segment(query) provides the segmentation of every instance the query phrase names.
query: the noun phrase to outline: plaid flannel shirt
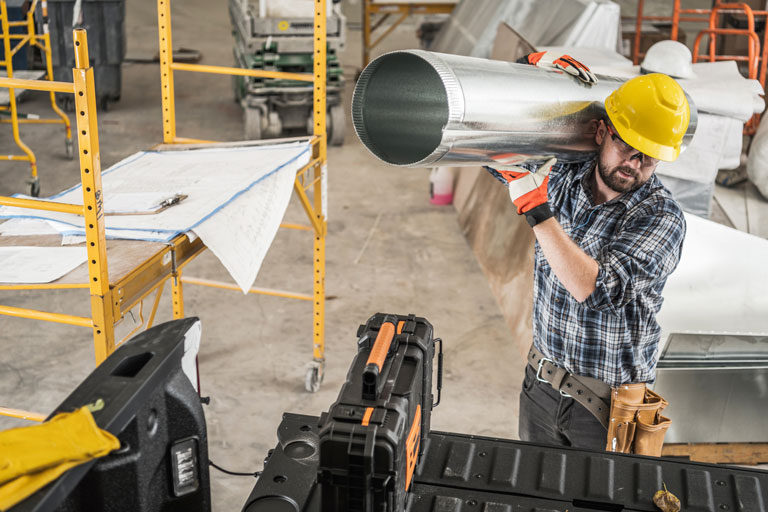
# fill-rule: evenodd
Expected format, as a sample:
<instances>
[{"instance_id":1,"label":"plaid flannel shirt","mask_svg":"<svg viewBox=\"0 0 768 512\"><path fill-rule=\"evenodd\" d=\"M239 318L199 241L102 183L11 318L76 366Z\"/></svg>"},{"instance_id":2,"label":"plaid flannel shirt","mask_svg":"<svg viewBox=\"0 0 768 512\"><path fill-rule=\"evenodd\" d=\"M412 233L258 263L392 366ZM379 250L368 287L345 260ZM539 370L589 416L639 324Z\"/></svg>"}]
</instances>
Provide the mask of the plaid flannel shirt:
<instances>
[{"instance_id":1,"label":"plaid flannel shirt","mask_svg":"<svg viewBox=\"0 0 768 512\"><path fill-rule=\"evenodd\" d=\"M661 328L655 318L663 302L661 294L667 278L678 264L686 227L681 209L655 174L639 189L594 207L589 181L596 160L586 162L557 164L551 170L548 188L548 199L556 218L570 238L583 250L598 262L599 268L594 292L582 303L577 302L561 284L548 264L538 243L535 247L533 329L534 345L547 357L574 374L596 378L614 386L625 383L654 382Z\"/></svg>"}]
</instances>

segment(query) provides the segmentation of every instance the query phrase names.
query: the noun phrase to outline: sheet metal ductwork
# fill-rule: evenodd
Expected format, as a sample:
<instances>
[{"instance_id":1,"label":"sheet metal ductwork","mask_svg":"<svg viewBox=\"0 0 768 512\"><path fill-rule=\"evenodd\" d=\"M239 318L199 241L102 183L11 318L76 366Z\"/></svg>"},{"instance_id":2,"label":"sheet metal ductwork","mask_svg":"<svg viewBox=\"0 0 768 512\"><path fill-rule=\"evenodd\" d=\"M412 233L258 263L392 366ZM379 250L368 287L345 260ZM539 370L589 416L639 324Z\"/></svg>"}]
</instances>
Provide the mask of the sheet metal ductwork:
<instances>
[{"instance_id":1,"label":"sheet metal ductwork","mask_svg":"<svg viewBox=\"0 0 768 512\"><path fill-rule=\"evenodd\" d=\"M594 137L598 120L605 115L603 104L606 97L623 83L622 79L599 75L598 85L589 86L564 73L542 69L527 65L415 50L389 52L374 60L363 70L355 88L352 105L353 122L358 137L375 156L386 163L407 167L464 166L484 165L496 162L512 164L554 156L563 161L581 160L597 149ZM689 96L691 120L684 142L686 147L696 128L696 108Z\"/></svg>"}]
</instances>

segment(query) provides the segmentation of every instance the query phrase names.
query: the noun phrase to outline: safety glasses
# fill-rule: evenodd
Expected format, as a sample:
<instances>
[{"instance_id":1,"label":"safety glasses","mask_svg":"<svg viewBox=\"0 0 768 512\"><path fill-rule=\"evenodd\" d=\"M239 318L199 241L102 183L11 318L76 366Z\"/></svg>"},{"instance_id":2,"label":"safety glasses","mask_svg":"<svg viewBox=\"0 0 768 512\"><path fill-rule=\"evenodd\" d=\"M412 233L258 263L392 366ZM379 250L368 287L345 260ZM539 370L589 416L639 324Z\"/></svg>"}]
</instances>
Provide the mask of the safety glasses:
<instances>
[{"instance_id":1,"label":"safety glasses","mask_svg":"<svg viewBox=\"0 0 768 512\"><path fill-rule=\"evenodd\" d=\"M611 123L605 122L607 128L610 133L615 146L622 156L630 161L636 159L641 162L641 166L647 168L656 166L660 160L649 156L639 151L628 144L618 135Z\"/></svg>"}]
</instances>

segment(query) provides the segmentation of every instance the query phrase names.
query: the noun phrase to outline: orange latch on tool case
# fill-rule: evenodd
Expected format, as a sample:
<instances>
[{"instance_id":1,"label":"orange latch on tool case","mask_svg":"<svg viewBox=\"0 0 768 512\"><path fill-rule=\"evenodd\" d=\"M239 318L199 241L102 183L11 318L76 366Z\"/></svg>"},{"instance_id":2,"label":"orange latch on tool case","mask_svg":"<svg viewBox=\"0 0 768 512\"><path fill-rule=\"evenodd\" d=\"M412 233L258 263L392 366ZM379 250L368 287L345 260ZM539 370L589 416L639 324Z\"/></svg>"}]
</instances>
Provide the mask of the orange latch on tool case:
<instances>
[{"instance_id":1,"label":"orange latch on tool case","mask_svg":"<svg viewBox=\"0 0 768 512\"><path fill-rule=\"evenodd\" d=\"M411 427L410 431L406 440L406 477L405 490L408 491L410 485L413 477L418 457L420 446L421 418L421 407L418 403L416 410L413 423Z\"/></svg>"}]
</instances>

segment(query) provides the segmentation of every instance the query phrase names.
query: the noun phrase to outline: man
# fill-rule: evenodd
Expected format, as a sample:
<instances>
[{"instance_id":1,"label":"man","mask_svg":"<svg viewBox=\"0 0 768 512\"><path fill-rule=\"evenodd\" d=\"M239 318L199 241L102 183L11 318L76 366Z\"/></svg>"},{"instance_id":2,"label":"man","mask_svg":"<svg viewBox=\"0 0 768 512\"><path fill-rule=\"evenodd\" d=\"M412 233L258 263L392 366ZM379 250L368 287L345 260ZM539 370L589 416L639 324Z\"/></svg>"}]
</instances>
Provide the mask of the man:
<instances>
[{"instance_id":1,"label":"man","mask_svg":"<svg viewBox=\"0 0 768 512\"><path fill-rule=\"evenodd\" d=\"M611 389L626 383L653 383L661 329L655 319L662 303L661 293L667 278L678 264L685 232L685 222L681 209L654 173L659 160L672 161L678 157L691 112L681 87L667 75L651 74L631 79L605 99L607 117L598 122L595 140L599 147L597 157L578 163L555 163L554 158L537 169L528 166L488 169L508 185L511 199L530 224L536 237L534 278L533 342L520 399L519 436L524 440L599 450L606 448L606 427ZM570 73L588 84L597 80L586 67L566 55L553 60L544 52L527 56L528 63L553 67Z\"/></svg>"}]
</instances>

